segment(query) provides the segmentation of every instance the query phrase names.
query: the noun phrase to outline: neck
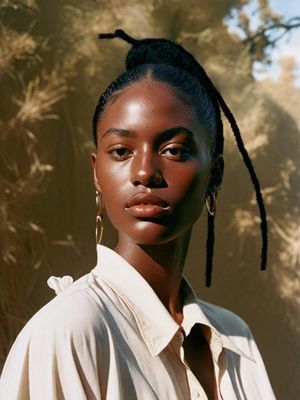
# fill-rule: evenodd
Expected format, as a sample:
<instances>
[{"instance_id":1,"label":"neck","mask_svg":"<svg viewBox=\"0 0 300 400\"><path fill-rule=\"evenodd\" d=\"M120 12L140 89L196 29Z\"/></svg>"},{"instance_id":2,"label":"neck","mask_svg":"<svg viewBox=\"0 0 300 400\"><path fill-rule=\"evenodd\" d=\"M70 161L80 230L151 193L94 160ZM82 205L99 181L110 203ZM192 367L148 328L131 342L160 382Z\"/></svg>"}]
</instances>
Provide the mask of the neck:
<instances>
[{"instance_id":1,"label":"neck","mask_svg":"<svg viewBox=\"0 0 300 400\"><path fill-rule=\"evenodd\" d=\"M180 285L191 233L191 229L179 237L167 243L156 245L141 245L131 242L126 236L120 235L115 251L128 261L143 277L149 284L175 320L180 325L182 321L182 306L180 296Z\"/></svg>"}]
</instances>

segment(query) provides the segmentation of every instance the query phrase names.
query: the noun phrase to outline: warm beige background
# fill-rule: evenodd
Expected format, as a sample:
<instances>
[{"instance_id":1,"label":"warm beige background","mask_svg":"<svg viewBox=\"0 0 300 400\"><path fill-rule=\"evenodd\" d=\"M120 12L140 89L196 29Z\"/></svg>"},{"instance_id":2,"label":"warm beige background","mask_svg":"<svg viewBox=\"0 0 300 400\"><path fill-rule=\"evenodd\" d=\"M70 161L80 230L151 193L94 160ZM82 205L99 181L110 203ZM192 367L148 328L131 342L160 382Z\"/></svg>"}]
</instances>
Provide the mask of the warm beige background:
<instances>
[{"instance_id":1,"label":"warm beige background","mask_svg":"<svg viewBox=\"0 0 300 400\"><path fill-rule=\"evenodd\" d=\"M122 69L127 46L119 41L96 41L97 33L123 28L136 37L163 36L182 42L204 65L237 117L262 185L269 215L270 247L268 272L259 272L260 236L253 190L230 131L226 127L225 181L218 201L213 288L205 289L204 281L205 218L195 226L187 264L186 273L202 298L229 308L244 318L251 327L263 356L278 399L297 400L300 392L299 339L300 324L299 215L300 202L299 91L293 85L293 59L283 60L283 70L279 82L256 82L251 73L254 60L267 60L267 42L259 35L255 41L244 41L229 34L223 20L233 9L248 1L221 1L188 0L184 2L160 0L141 1L55 0L36 3L32 0L14 1L5 0L0 2L0 78L1 82L0 165L0 245L1 257L0 280L0 345L1 366L16 334L32 314L54 295L46 285L48 276L70 274L76 278L88 271L95 264L94 225L95 206L89 155L93 147L91 140L91 119L98 95ZM261 27L279 20L267 6L269 2L260 0ZM104 240L106 244L113 245L115 237L107 221ZM240 20L247 35L247 18L241 14Z\"/></svg>"}]
</instances>

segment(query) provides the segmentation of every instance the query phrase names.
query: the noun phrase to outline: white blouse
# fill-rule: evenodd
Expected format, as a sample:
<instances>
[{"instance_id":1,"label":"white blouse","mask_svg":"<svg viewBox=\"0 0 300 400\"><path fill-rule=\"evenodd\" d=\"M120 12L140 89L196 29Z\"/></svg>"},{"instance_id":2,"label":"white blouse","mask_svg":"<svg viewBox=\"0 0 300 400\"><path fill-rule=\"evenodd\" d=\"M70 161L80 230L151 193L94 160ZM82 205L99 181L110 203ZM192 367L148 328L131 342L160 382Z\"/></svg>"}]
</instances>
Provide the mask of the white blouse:
<instances>
[{"instance_id":1,"label":"white blouse","mask_svg":"<svg viewBox=\"0 0 300 400\"><path fill-rule=\"evenodd\" d=\"M183 320L181 328L173 319L148 283L126 260L109 248L97 245L98 259L97 266L89 273L73 283L71 277L57 278L53 277L47 282L59 294L32 317L18 336L9 354L0 379L0 400L86 400L106 399L111 400L146 400L207 399L206 394L186 362L183 347L184 334L188 336L194 324L199 323L206 335L212 354L219 399L228 400L240 399L255 400L268 400L275 399L262 359L248 327L239 317L227 310L199 300L187 281L183 279L184 295Z\"/></svg>"}]
</instances>

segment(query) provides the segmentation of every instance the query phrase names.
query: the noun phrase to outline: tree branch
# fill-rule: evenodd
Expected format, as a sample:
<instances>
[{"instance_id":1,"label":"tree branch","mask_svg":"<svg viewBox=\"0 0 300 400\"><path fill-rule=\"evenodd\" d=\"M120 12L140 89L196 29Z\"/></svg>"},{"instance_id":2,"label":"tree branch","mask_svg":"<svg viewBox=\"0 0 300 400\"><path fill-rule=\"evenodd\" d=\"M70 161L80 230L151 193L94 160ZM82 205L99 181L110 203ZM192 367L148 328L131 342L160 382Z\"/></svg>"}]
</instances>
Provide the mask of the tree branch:
<instances>
[{"instance_id":1,"label":"tree branch","mask_svg":"<svg viewBox=\"0 0 300 400\"><path fill-rule=\"evenodd\" d=\"M276 43L292 30L300 27L300 17L297 16L285 21L280 20L276 21L272 20L272 22L270 25L264 26L257 30L254 34L250 34L245 32L247 36L243 41L246 45L250 54L254 55L258 53L262 54L267 47L275 47ZM280 30L284 30L279 35L273 36L275 31L276 32Z\"/></svg>"}]
</instances>

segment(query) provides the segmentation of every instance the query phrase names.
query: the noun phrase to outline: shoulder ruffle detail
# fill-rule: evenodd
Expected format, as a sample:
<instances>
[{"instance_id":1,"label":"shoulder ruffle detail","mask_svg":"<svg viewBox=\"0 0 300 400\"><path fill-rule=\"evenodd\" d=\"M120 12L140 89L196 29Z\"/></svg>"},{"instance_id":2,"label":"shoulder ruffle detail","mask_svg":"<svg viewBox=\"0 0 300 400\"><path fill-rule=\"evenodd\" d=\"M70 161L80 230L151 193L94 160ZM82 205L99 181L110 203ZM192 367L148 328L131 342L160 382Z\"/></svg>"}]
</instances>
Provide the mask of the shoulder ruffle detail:
<instances>
[{"instance_id":1,"label":"shoulder ruffle detail","mask_svg":"<svg viewBox=\"0 0 300 400\"><path fill-rule=\"evenodd\" d=\"M52 289L55 290L56 295L57 295L66 289L73 283L73 279L71 276L67 275L66 276L60 277L51 276L47 281L48 286Z\"/></svg>"}]
</instances>

